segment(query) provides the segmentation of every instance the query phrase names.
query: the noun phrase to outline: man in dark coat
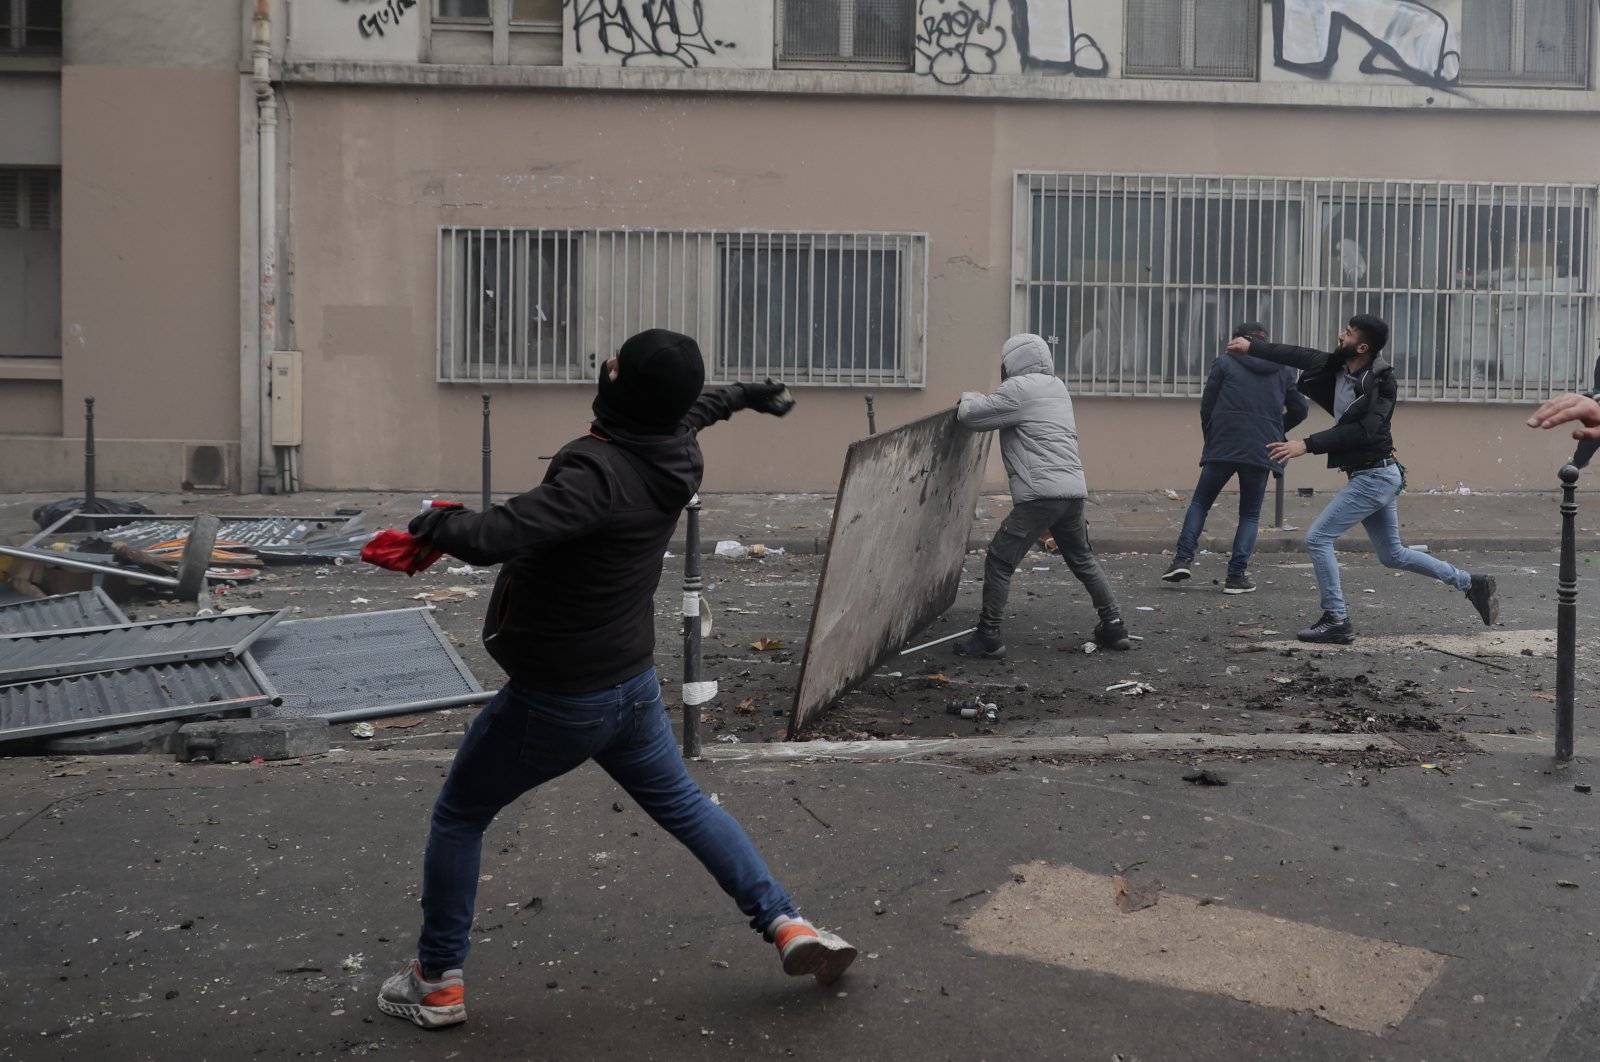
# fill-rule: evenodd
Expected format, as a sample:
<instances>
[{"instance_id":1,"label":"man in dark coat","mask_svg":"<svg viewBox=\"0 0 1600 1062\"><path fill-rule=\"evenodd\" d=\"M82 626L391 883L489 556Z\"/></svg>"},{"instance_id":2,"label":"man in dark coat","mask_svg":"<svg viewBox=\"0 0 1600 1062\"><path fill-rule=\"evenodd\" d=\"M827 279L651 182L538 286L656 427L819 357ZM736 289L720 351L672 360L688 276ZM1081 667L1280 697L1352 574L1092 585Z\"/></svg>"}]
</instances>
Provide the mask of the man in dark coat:
<instances>
[{"instance_id":1,"label":"man in dark coat","mask_svg":"<svg viewBox=\"0 0 1600 1062\"><path fill-rule=\"evenodd\" d=\"M428 510L411 521L411 535L473 565L502 564L485 616L484 646L508 674L508 682L470 725L436 801L424 858L419 955L383 984L379 1009L428 1029L465 1021L463 964L470 946L484 830L504 806L538 786L594 759L658 823L692 851L760 933L777 946L785 972L829 982L841 975L857 953L844 940L805 921L738 822L694 785L675 746L653 660L656 594L664 554L683 508L699 488L703 467L697 432L745 407L781 416L794 404L780 384L739 383L702 394L703 358L695 340L656 328L629 338L600 371L592 428L557 452L538 486L481 514L459 507Z\"/></svg>"},{"instance_id":2,"label":"man in dark coat","mask_svg":"<svg viewBox=\"0 0 1600 1062\"><path fill-rule=\"evenodd\" d=\"M1239 517L1224 585L1224 594L1243 594L1256 590L1247 570L1255 548L1260 516L1269 474L1282 472L1283 466L1267 456L1266 444L1285 440L1286 433L1304 420L1310 407L1305 397L1296 390L1294 369L1248 356L1218 358L1213 364L1202 396L1200 412L1204 442L1200 473L1178 538L1174 559L1161 577L1165 582L1180 582L1191 577L1194 556L1209 510L1231 477L1239 477ZM1268 340L1264 326L1257 322L1244 322L1233 331L1233 338Z\"/></svg>"},{"instance_id":3,"label":"man in dark coat","mask_svg":"<svg viewBox=\"0 0 1600 1062\"><path fill-rule=\"evenodd\" d=\"M1404 486L1403 471L1395 458L1390 425L1398 392L1392 366L1378 356L1390 335L1385 321L1362 313L1351 318L1332 353L1244 338L1230 340L1228 353L1251 356L1302 369L1297 388L1335 417L1335 426L1302 439L1268 444L1268 456L1282 462L1310 453L1327 454L1328 466L1345 472L1349 483L1334 497L1305 536L1321 595L1322 615L1316 623L1296 635L1304 642L1349 644L1355 637L1342 592L1334 542L1358 523L1363 525L1383 565L1433 577L1463 592L1486 626L1495 623L1499 611L1494 577L1474 575L1433 556L1404 547L1400 541L1397 500Z\"/></svg>"}]
</instances>

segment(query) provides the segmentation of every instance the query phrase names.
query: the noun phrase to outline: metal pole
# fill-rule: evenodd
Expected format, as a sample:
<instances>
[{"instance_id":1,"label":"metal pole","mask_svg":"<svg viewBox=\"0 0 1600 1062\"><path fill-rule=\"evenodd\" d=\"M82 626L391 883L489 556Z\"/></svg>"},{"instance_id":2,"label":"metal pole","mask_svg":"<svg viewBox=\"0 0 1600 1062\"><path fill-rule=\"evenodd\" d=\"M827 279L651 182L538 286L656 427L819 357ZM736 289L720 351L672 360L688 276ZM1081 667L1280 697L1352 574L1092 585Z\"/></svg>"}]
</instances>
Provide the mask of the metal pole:
<instances>
[{"instance_id":1,"label":"metal pole","mask_svg":"<svg viewBox=\"0 0 1600 1062\"><path fill-rule=\"evenodd\" d=\"M700 597L702 585L700 563L698 520L701 506L696 493L686 506L683 603L683 668L682 697L683 705L682 746L685 759L700 756L701 744L698 726L700 705L711 698L702 679Z\"/></svg>"},{"instance_id":2,"label":"metal pole","mask_svg":"<svg viewBox=\"0 0 1600 1062\"><path fill-rule=\"evenodd\" d=\"M1562 523L1558 583L1557 630L1556 759L1561 762L1571 761L1574 753L1575 644L1577 585L1575 549L1575 525L1577 509L1575 494L1580 471L1569 463L1559 471L1562 486L1561 519Z\"/></svg>"},{"instance_id":3,"label":"metal pole","mask_svg":"<svg viewBox=\"0 0 1600 1062\"><path fill-rule=\"evenodd\" d=\"M94 410L95 398L91 395L85 397L85 407L86 429L84 454L85 460L85 489L84 508L91 508L95 501L95 456L94 433Z\"/></svg>"},{"instance_id":4,"label":"metal pole","mask_svg":"<svg viewBox=\"0 0 1600 1062\"><path fill-rule=\"evenodd\" d=\"M869 435L875 435L876 431L875 423L874 402L874 396L868 393L865 397L867 412Z\"/></svg>"},{"instance_id":5,"label":"metal pole","mask_svg":"<svg viewBox=\"0 0 1600 1062\"><path fill-rule=\"evenodd\" d=\"M1274 472L1275 480L1275 514L1273 527L1283 529L1284 523L1285 475L1283 471Z\"/></svg>"},{"instance_id":6,"label":"metal pole","mask_svg":"<svg viewBox=\"0 0 1600 1062\"><path fill-rule=\"evenodd\" d=\"M481 395L483 407L482 412L483 419L482 442L482 484L481 511L487 512L491 505L491 461L490 394L486 392Z\"/></svg>"}]
</instances>

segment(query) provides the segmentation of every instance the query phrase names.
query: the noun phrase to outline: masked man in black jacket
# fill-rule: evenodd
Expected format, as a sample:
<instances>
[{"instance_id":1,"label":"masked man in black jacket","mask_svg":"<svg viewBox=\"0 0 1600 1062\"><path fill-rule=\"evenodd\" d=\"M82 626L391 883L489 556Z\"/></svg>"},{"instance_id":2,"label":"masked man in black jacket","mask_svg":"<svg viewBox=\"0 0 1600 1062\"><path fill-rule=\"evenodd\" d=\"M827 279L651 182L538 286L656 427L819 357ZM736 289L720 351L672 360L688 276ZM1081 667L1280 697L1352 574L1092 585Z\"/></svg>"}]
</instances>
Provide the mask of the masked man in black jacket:
<instances>
[{"instance_id":1,"label":"masked man in black jacket","mask_svg":"<svg viewBox=\"0 0 1600 1062\"><path fill-rule=\"evenodd\" d=\"M655 596L665 552L683 508L699 488L704 464L696 433L746 407L781 417L794 403L779 384L738 383L702 394L703 358L693 338L656 328L630 338L601 369L591 429L555 454L540 485L482 514L458 507L428 510L410 522L412 535L470 564L502 566L486 611L483 642L510 680L470 725L434 807L425 855L418 955L383 985L378 1002L381 1010L429 1029L465 1021L463 966L470 943L483 834L496 814L519 796L593 758L659 824L690 849L766 939L776 944L785 972L829 983L841 975L857 953L847 942L803 919L741 826L692 782L674 742L653 661Z\"/></svg>"},{"instance_id":2,"label":"masked man in black jacket","mask_svg":"<svg viewBox=\"0 0 1600 1062\"><path fill-rule=\"evenodd\" d=\"M1304 438L1268 444L1269 457L1281 462L1311 453L1327 455L1328 466L1345 472L1349 481L1324 510L1307 533L1306 542L1320 589L1322 615L1317 622L1297 635L1305 642L1349 644L1355 635L1343 596L1333 543L1358 523L1364 526L1381 563L1386 566L1433 577L1462 591L1487 626L1499 618L1495 578L1472 574L1425 553L1405 548L1400 541L1396 499L1404 486L1403 473L1395 458L1390 425L1398 392L1392 366L1379 357L1390 331L1382 319L1362 313L1351 318L1333 353L1236 337L1226 347L1230 354L1247 355L1301 369L1297 389L1334 416L1335 426Z\"/></svg>"}]
</instances>

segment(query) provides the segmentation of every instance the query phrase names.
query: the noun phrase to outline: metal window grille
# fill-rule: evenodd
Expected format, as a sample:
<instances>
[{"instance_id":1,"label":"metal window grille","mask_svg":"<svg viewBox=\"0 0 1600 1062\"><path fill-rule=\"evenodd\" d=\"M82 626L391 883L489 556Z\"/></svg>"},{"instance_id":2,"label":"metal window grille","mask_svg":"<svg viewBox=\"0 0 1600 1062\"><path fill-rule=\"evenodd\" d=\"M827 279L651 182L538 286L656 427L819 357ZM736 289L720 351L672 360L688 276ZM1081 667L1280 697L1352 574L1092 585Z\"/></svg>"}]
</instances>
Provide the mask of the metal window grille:
<instances>
[{"instance_id":1,"label":"metal window grille","mask_svg":"<svg viewBox=\"0 0 1600 1062\"><path fill-rule=\"evenodd\" d=\"M60 55L62 49L62 0L0 0L0 52L17 52Z\"/></svg>"},{"instance_id":2,"label":"metal window grille","mask_svg":"<svg viewBox=\"0 0 1600 1062\"><path fill-rule=\"evenodd\" d=\"M840 233L604 229L594 230L441 227L439 249L438 378L445 382L511 382L592 383L599 366L629 335L654 326L695 335L707 359L707 376L716 382L771 377L793 383L828 386L921 386L925 379L928 241L926 234L862 232Z\"/></svg>"},{"instance_id":3,"label":"metal window grille","mask_svg":"<svg viewBox=\"0 0 1600 1062\"><path fill-rule=\"evenodd\" d=\"M1589 0L1463 0L1461 79L1466 84L1495 85L1529 84L1585 88L1589 81L1591 38Z\"/></svg>"},{"instance_id":4,"label":"metal window grille","mask_svg":"<svg viewBox=\"0 0 1600 1062\"><path fill-rule=\"evenodd\" d=\"M51 230L59 227L59 171L39 169L0 169L0 230L13 229Z\"/></svg>"},{"instance_id":5,"label":"metal window grille","mask_svg":"<svg viewBox=\"0 0 1600 1062\"><path fill-rule=\"evenodd\" d=\"M1257 74L1260 4L1252 0L1127 0L1125 7L1126 56L1123 74L1132 77L1172 77L1253 80Z\"/></svg>"},{"instance_id":6,"label":"metal window grille","mask_svg":"<svg viewBox=\"0 0 1600 1062\"><path fill-rule=\"evenodd\" d=\"M1566 185L1143 175L1018 173L1014 246L1014 323L1045 336L1055 352L1057 368L1077 392L1113 395L1195 396L1236 322L1263 321L1274 340L1327 349L1344 321L1357 312L1377 313L1392 327L1385 357L1395 364L1403 396L1426 401L1530 401L1587 383L1596 334L1595 187Z\"/></svg>"},{"instance_id":7,"label":"metal window grille","mask_svg":"<svg viewBox=\"0 0 1600 1062\"><path fill-rule=\"evenodd\" d=\"M893 70L911 70L914 42L914 0L780 0L778 47L780 66L852 67Z\"/></svg>"}]
</instances>

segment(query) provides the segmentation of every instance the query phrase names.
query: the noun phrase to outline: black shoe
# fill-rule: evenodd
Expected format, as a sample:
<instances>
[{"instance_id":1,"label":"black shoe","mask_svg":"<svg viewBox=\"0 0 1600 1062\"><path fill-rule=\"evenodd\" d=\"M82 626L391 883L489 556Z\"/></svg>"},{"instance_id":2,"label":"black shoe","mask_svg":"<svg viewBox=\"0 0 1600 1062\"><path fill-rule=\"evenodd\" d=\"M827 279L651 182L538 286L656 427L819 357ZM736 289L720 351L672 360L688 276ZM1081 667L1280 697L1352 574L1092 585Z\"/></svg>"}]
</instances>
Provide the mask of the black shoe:
<instances>
[{"instance_id":1,"label":"black shoe","mask_svg":"<svg viewBox=\"0 0 1600 1062\"><path fill-rule=\"evenodd\" d=\"M1324 612L1316 624L1297 633L1297 638L1302 642L1337 644L1351 644L1354 640L1354 630L1348 619L1337 619Z\"/></svg>"},{"instance_id":2,"label":"black shoe","mask_svg":"<svg viewBox=\"0 0 1600 1062\"><path fill-rule=\"evenodd\" d=\"M1256 586L1247 573L1236 575L1229 574L1226 578L1223 592L1230 595L1251 593L1256 590Z\"/></svg>"},{"instance_id":3,"label":"black shoe","mask_svg":"<svg viewBox=\"0 0 1600 1062\"><path fill-rule=\"evenodd\" d=\"M1485 625L1492 625L1497 622L1499 611L1496 579L1492 576L1471 575L1471 586L1465 592L1467 598L1477 611Z\"/></svg>"},{"instance_id":4,"label":"black shoe","mask_svg":"<svg viewBox=\"0 0 1600 1062\"><path fill-rule=\"evenodd\" d=\"M971 634L954 642L953 649L957 655L990 659L998 659L1005 656L1006 649L998 629L980 626Z\"/></svg>"},{"instance_id":5,"label":"black shoe","mask_svg":"<svg viewBox=\"0 0 1600 1062\"><path fill-rule=\"evenodd\" d=\"M1131 650L1132 643L1123 620L1119 617L1101 620L1093 631L1093 641L1101 647L1122 651Z\"/></svg>"},{"instance_id":6,"label":"black shoe","mask_svg":"<svg viewBox=\"0 0 1600 1062\"><path fill-rule=\"evenodd\" d=\"M1189 561L1175 559L1160 578L1164 581L1171 582L1179 582L1189 579L1192 573Z\"/></svg>"}]
</instances>

